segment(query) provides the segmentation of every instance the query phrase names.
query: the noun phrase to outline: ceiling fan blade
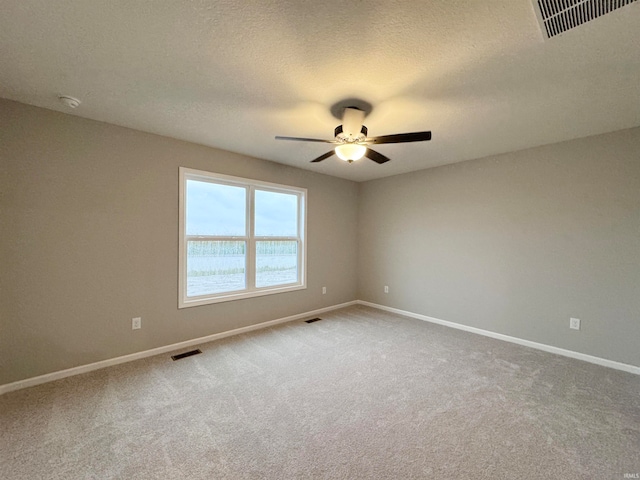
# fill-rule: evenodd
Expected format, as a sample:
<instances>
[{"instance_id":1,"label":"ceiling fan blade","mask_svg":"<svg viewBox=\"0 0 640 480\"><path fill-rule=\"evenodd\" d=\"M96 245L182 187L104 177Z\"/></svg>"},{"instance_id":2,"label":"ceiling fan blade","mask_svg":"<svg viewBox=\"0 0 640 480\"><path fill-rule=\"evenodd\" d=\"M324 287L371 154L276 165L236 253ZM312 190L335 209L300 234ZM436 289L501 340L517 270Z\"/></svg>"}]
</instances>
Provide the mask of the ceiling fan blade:
<instances>
[{"instance_id":1,"label":"ceiling fan blade","mask_svg":"<svg viewBox=\"0 0 640 480\"><path fill-rule=\"evenodd\" d=\"M302 141L311 142L332 143L334 144L337 143L335 140L326 140L320 139L306 138L294 137L276 136L275 139L278 140Z\"/></svg>"},{"instance_id":2,"label":"ceiling fan blade","mask_svg":"<svg viewBox=\"0 0 640 480\"><path fill-rule=\"evenodd\" d=\"M333 150L330 151L311 161L310 163L316 163L324 160L334 155L335 151Z\"/></svg>"},{"instance_id":3,"label":"ceiling fan blade","mask_svg":"<svg viewBox=\"0 0 640 480\"><path fill-rule=\"evenodd\" d=\"M379 164L382 164L391 160L387 157L369 148L368 147L365 153L365 156Z\"/></svg>"},{"instance_id":4,"label":"ceiling fan blade","mask_svg":"<svg viewBox=\"0 0 640 480\"><path fill-rule=\"evenodd\" d=\"M431 140L431 131L424 131L422 132L417 132L397 134L387 135L375 137L368 138L362 143L369 144L379 144L402 143L425 141Z\"/></svg>"}]
</instances>

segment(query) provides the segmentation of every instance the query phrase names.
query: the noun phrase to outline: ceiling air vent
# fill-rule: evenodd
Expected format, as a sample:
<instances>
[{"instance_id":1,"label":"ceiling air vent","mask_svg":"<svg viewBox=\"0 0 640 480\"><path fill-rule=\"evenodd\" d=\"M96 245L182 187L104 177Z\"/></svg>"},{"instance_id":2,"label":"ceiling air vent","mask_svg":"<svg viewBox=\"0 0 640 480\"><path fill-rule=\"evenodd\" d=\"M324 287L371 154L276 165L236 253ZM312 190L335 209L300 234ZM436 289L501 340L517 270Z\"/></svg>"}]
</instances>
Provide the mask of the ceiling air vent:
<instances>
[{"instance_id":1,"label":"ceiling air vent","mask_svg":"<svg viewBox=\"0 0 640 480\"><path fill-rule=\"evenodd\" d=\"M551 38L576 27L615 10L635 2L637 0L532 0L535 7L536 13L543 32L547 38Z\"/></svg>"}]
</instances>

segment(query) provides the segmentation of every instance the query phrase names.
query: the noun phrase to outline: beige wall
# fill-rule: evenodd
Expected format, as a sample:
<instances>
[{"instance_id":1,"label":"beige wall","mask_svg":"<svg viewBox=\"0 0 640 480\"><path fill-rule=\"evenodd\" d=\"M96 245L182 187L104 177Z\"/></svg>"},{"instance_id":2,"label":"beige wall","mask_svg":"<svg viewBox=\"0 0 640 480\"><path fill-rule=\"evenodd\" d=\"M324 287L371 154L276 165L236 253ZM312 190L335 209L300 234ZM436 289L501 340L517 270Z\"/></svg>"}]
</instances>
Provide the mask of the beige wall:
<instances>
[{"instance_id":1,"label":"beige wall","mask_svg":"<svg viewBox=\"0 0 640 480\"><path fill-rule=\"evenodd\" d=\"M3 267L0 276L0 385L30 377L350 301L356 299L356 258L357 184L303 170L29 106L0 99L0 257ZM307 290L177 310L178 236L178 166L193 168L308 188L308 286ZM143 330L131 331L131 317L142 316ZM328 286L327 295L321 295L321 286Z\"/></svg>"},{"instance_id":2,"label":"beige wall","mask_svg":"<svg viewBox=\"0 0 640 480\"><path fill-rule=\"evenodd\" d=\"M378 180L360 184L359 213L359 299L633 365L640 365L640 129L632 129ZM582 319L582 330L578 332L568 329L570 316ZM383 285L390 285L390 294L383 294Z\"/></svg>"},{"instance_id":3,"label":"beige wall","mask_svg":"<svg viewBox=\"0 0 640 480\"><path fill-rule=\"evenodd\" d=\"M356 298L634 365L640 365L640 177L640 128L358 184L261 160L11 102L0 99L0 385L6 383L345 302ZM179 165L308 188L308 290L177 310L178 174ZM583 319L580 333L568 329L570 316ZM131 331L131 317L143 316L143 330ZM383 285L390 285L390 294L383 294Z\"/></svg>"}]
</instances>

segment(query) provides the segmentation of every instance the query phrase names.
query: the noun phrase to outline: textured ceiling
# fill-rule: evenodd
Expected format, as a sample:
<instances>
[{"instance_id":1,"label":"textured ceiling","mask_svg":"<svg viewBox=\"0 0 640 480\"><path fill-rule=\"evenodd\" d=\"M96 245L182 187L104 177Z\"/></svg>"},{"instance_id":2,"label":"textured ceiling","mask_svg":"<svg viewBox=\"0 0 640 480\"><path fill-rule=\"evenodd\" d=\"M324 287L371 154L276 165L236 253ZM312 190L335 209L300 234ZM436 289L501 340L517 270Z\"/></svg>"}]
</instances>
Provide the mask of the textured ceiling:
<instances>
[{"instance_id":1,"label":"textured ceiling","mask_svg":"<svg viewBox=\"0 0 640 480\"><path fill-rule=\"evenodd\" d=\"M72 114L220 148L357 181L361 181L640 125L640 1L550 40L544 41L530 0L374 0L368 1L166 0L2 0L0 20L0 96ZM432 142L377 146L377 150L393 159L382 166L365 159L350 165L334 157L314 165L308 161L328 150L329 145L275 141L274 135L331 138L338 122L330 113L331 104L348 97L358 97L374 105L365 122L372 136L420 130L433 130ZM59 93L78 97L83 103L74 111L56 101Z\"/></svg>"}]
</instances>

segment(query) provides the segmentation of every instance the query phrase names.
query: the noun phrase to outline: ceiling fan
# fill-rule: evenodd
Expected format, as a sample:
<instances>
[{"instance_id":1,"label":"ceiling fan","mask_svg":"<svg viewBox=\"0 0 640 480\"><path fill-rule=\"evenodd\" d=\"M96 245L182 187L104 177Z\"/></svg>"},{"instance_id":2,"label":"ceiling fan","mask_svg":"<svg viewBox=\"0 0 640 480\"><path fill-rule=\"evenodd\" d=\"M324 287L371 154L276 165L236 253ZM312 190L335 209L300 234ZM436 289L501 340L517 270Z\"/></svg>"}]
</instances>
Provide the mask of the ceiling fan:
<instances>
[{"instance_id":1,"label":"ceiling fan","mask_svg":"<svg viewBox=\"0 0 640 480\"><path fill-rule=\"evenodd\" d=\"M334 149L311 161L311 163L321 162L335 154L341 159L349 163L360 159L365 156L379 164L383 164L391 159L370 148L369 145L378 144L405 143L431 140L431 132L427 131L387 135L375 137L368 137L368 128L362 125L366 112L357 107L349 106L344 108L342 116L342 124L336 127L334 131L335 140L328 140L308 138L276 136L275 140L286 140L328 143L336 145Z\"/></svg>"}]
</instances>

